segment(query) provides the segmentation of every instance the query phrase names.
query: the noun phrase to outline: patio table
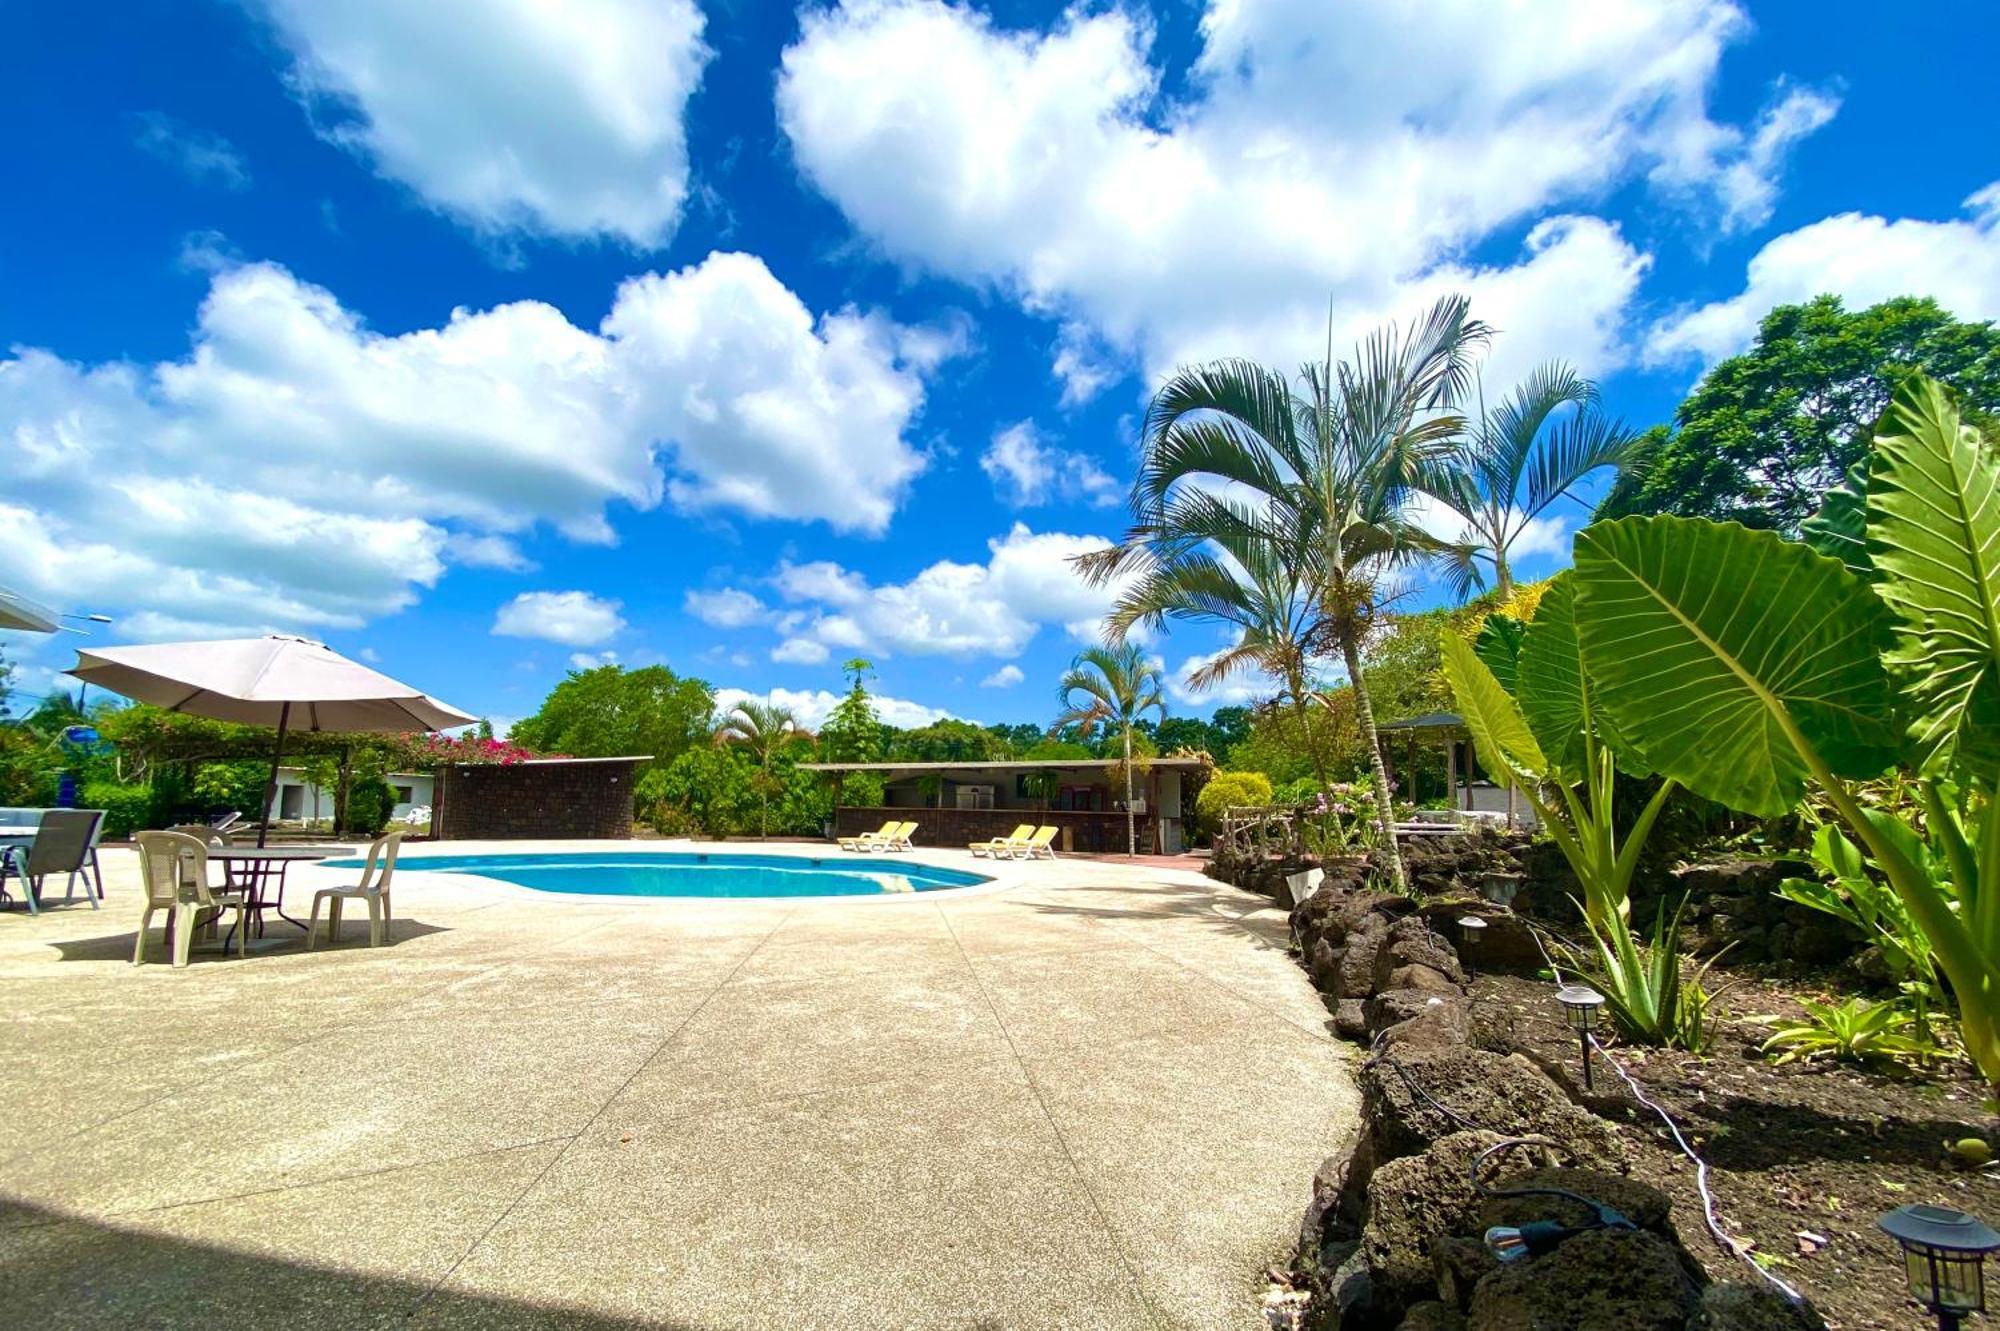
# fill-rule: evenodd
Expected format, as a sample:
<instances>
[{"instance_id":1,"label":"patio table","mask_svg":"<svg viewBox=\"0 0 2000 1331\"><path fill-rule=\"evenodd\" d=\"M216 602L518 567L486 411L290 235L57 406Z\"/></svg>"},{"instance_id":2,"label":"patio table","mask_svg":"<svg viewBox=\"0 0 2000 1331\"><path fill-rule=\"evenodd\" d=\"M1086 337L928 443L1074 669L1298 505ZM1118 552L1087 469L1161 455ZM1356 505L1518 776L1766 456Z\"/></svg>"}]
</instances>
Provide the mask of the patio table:
<instances>
[{"instance_id":1,"label":"patio table","mask_svg":"<svg viewBox=\"0 0 2000 1331\"><path fill-rule=\"evenodd\" d=\"M274 910L282 919L304 931L309 927L306 923L288 915L281 909L286 870L293 862L315 862L356 853L355 848L346 846L266 846L230 845L208 847L207 856L211 862L222 864L230 882L244 890L255 918L257 936L262 937L263 911Z\"/></svg>"}]
</instances>

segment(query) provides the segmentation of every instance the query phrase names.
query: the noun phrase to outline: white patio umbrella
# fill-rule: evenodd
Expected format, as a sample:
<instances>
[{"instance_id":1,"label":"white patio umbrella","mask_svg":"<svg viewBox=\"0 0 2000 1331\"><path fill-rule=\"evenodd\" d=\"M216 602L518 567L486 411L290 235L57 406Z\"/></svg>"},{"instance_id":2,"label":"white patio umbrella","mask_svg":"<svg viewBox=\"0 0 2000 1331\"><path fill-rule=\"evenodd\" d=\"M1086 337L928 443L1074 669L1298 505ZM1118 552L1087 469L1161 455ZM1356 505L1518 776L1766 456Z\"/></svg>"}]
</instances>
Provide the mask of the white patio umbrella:
<instances>
[{"instance_id":1,"label":"white patio umbrella","mask_svg":"<svg viewBox=\"0 0 2000 1331\"><path fill-rule=\"evenodd\" d=\"M263 845L287 731L292 728L331 732L434 730L472 723L476 718L333 651L322 642L273 634L267 637L80 650L77 663L68 673L81 680L166 709L230 722L276 727L277 743L260 823L259 846Z\"/></svg>"},{"instance_id":2,"label":"white patio umbrella","mask_svg":"<svg viewBox=\"0 0 2000 1331\"><path fill-rule=\"evenodd\" d=\"M47 633L55 632L61 627L56 612L4 587L0 587L0 629Z\"/></svg>"}]
</instances>

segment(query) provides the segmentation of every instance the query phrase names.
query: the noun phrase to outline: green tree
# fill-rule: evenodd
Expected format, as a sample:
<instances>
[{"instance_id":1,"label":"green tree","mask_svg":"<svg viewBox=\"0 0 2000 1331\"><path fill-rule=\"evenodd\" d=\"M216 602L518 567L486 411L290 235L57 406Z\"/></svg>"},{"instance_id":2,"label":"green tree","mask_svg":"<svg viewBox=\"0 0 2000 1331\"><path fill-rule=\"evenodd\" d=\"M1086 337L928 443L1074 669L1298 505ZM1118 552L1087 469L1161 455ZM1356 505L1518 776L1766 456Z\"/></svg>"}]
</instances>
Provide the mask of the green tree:
<instances>
[{"instance_id":1,"label":"green tree","mask_svg":"<svg viewBox=\"0 0 2000 1331\"><path fill-rule=\"evenodd\" d=\"M873 669L871 661L856 657L845 662L842 669L851 683L848 692L832 709L820 732L820 748L823 759L833 762L870 762L879 761L883 747L883 726L866 688L866 682Z\"/></svg>"},{"instance_id":2,"label":"green tree","mask_svg":"<svg viewBox=\"0 0 2000 1331\"><path fill-rule=\"evenodd\" d=\"M1673 428L1655 427L1639 444L1640 465L1622 477L1597 510L1599 518L1655 514L1701 517L1794 534L1868 448L1871 430L1898 387L1922 373L1956 388L1968 420L1991 431L2000 406L2000 331L1991 323L1958 321L1928 298L1901 297L1852 313L1834 295L1823 295L1807 303L1777 307L1765 316L1754 347L1711 368L1676 412Z\"/></svg>"},{"instance_id":3,"label":"green tree","mask_svg":"<svg viewBox=\"0 0 2000 1331\"><path fill-rule=\"evenodd\" d=\"M514 741L537 751L581 757L600 757L651 754L655 763L664 764L708 738L715 706L713 691L705 681L678 676L662 665L629 670L613 665L571 672L545 698L536 713L516 723L509 734Z\"/></svg>"},{"instance_id":4,"label":"green tree","mask_svg":"<svg viewBox=\"0 0 2000 1331\"><path fill-rule=\"evenodd\" d=\"M1456 410L1470 382L1472 351L1489 337L1488 327L1470 317L1468 301L1456 296L1440 300L1408 331L1385 327L1361 343L1350 362L1335 364L1330 337L1324 362L1303 366L1298 388L1281 372L1237 359L1179 370L1169 379L1148 408L1131 527L1118 547L1080 560L1088 576L1106 581L1128 569L1176 562L1191 550L1266 544L1297 565L1310 592L1326 650L1339 654L1355 687L1356 713L1372 762L1379 840L1396 887L1407 886L1396 845L1388 783L1360 658L1381 607L1389 574L1434 556L1443 547L1412 520L1408 509L1419 479L1454 456L1464 425Z\"/></svg>"},{"instance_id":5,"label":"green tree","mask_svg":"<svg viewBox=\"0 0 2000 1331\"><path fill-rule=\"evenodd\" d=\"M1165 717L1164 677L1160 669L1149 663L1136 643L1112 648L1088 648L1077 655L1059 683L1058 698L1062 711L1054 725L1057 730L1072 724L1087 730L1115 731L1121 737L1129 854L1136 855L1136 814L1133 808L1133 727L1142 712L1153 711Z\"/></svg>"},{"instance_id":6,"label":"green tree","mask_svg":"<svg viewBox=\"0 0 2000 1331\"><path fill-rule=\"evenodd\" d=\"M1447 552L1447 571L1454 594L1464 600L1486 585L1484 567L1492 570L1494 587L1504 598L1513 588L1509 551L1529 525L1592 473L1608 468L1621 472L1634 461L1637 438L1624 424L1601 413L1597 386L1563 362L1551 362L1535 369L1504 402L1483 413L1461 455L1431 474L1426 487L1466 522L1466 536Z\"/></svg>"},{"instance_id":7,"label":"green tree","mask_svg":"<svg viewBox=\"0 0 2000 1331\"><path fill-rule=\"evenodd\" d=\"M1022 756L1042 740L1044 731L1042 727L1029 723L999 723L986 726L987 731L1006 748L1010 756Z\"/></svg>"},{"instance_id":8,"label":"green tree","mask_svg":"<svg viewBox=\"0 0 2000 1331\"><path fill-rule=\"evenodd\" d=\"M780 754L811 737L787 706L745 698L736 704L714 733L717 745L737 745L750 755L758 768L757 787L760 799L760 835L769 835L769 807L772 796L782 791L783 782L772 770Z\"/></svg>"},{"instance_id":9,"label":"green tree","mask_svg":"<svg viewBox=\"0 0 2000 1331\"><path fill-rule=\"evenodd\" d=\"M894 761L921 762L981 762L1005 760L1012 750L1003 741L976 724L954 718L945 718L928 726L894 733L890 738L887 757Z\"/></svg>"}]
</instances>

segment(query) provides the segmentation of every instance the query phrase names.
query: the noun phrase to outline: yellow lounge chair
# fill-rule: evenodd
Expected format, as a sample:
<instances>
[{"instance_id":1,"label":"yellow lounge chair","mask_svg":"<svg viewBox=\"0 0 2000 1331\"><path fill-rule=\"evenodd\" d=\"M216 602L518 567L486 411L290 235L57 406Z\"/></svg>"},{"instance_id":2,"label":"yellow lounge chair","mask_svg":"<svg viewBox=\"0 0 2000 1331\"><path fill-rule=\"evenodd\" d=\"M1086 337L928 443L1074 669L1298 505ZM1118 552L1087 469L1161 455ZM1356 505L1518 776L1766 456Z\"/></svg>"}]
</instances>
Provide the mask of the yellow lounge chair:
<instances>
[{"instance_id":1,"label":"yellow lounge chair","mask_svg":"<svg viewBox=\"0 0 2000 1331\"><path fill-rule=\"evenodd\" d=\"M1053 843L1059 833L1059 829L1052 826L1043 826L1036 829L1032 837L1011 852L1011 858L1028 859L1044 858L1052 860L1057 857L1053 849Z\"/></svg>"},{"instance_id":2,"label":"yellow lounge chair","mask_svg":"<svg viewBox=\"0 0 2000 1331\"><path fill-rule=\"evenodd\" d=\"M912 836L920 824L914 820L900 823L891 836L876 847L885 852L909 851L913 849Z\"/></svg>"},{"instance_id":3,"label":"yellow lounge chair","mask_svg":"<svg viewBox=\"0 0 2000 1331\"><path fill-rule=\"evenodd\" d=\"M871 848L876 844L887 840L901 825L892 819L884 823L878 831L854 836L838 838L837 843L841 850L861 852Z\"/></svg>"},{"instance_id":4,"label":"yellow lounge chair","mask_svg":"<svg viewBox=\"0 0 2000 1331\"><path fill-rule=\"evenodd\" d=\"M1011 834L1003 838L996 838L981 842L969 843L968 848L975 857L983 855L996 858L1000 852L1013 850L1029 840L1035 829L1034 824L1021 824Z\"/></svg>"}]
</instances>

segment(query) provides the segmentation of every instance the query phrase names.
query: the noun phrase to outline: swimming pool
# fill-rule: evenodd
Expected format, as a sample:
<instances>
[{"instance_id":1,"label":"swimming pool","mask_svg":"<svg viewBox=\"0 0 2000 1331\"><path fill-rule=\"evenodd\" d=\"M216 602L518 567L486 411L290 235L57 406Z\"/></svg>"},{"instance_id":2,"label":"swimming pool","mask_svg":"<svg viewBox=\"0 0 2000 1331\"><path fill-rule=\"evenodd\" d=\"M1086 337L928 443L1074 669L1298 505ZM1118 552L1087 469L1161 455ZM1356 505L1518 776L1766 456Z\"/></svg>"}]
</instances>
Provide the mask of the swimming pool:
<instances>
[{"instance_id":1,"label":"swimming pool","mask_svg":"<svg viewBox=\"0 0 2000 1331\"><path fill-rule=\"evenodd\" d=\"M468 855L411 855L398 860L396 873L447 872L474 874L552 893L657 897L742 898L851 896L930 891L976 885L990 881L987 877L890 856L808 857L715 853L611 851ZM327 867L358 868L362 859L326 860Z\"/></svg>"}]
</instances>

